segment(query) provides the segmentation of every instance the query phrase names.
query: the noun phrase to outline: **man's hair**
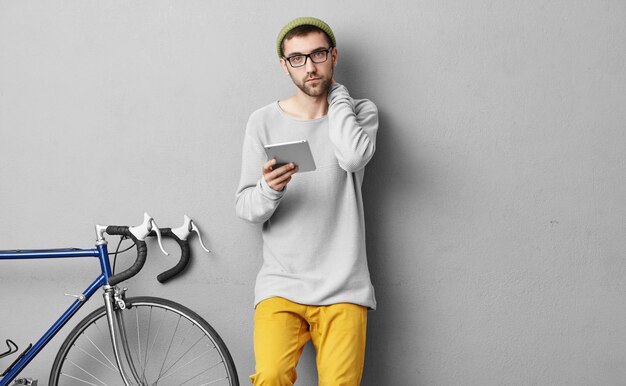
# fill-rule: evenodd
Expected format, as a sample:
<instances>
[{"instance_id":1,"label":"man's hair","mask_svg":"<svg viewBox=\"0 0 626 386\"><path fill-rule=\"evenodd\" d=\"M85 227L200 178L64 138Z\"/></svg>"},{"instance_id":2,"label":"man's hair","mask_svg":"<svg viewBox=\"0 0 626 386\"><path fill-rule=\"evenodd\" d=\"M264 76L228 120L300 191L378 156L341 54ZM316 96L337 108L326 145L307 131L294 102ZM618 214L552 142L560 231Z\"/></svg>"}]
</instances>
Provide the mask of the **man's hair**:
<instances>
[{"instance_id":1,"label":"man's hair","mask_svg":"<svg viewBox=\"0 0 626 386\"><path fill-rule=\"evenodd\" d=\"M312 25L302 25L297 27L296 27L291 30L286 34L281 43L281 47L280 48L282 53L284 54L284 49L285 41L295 37L302 37L307 35L311 33L319 32L323 34L330 48L333 46L332 40L328 34L322 29Z\"/></svg>"}]
</instances>

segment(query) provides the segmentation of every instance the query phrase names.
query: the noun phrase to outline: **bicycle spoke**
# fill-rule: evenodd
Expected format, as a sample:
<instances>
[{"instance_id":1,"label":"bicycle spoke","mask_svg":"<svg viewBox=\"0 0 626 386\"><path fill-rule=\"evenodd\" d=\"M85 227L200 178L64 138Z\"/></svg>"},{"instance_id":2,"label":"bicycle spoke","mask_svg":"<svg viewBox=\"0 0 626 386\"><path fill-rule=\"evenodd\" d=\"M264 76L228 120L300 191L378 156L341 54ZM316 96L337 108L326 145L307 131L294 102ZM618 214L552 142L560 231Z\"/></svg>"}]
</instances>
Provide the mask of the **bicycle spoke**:
<instances>
[{"instance_id":1,"label":"bicycle spoke","mask_svg":"<svg viewBox=\"0 0 626 386\"><path fill-rule=\"evenodd\" d=\"M214 384L218 382L229 379L229 377L223 377L223 378L211 381L212 382L204 383L197 386L205 386Z\"/></svg>"},{"instance_id":2,"label":"bicycle spoke","mask_svg":"<svg viewBox=\"0 0 626 386\"><path fill-rule=\"evenodd\" d=\"M181 318L179 314L176 324L176 325L172 334L169 342L168 347L166 354L163 359L159 373L157 379L161 379L162 374L164 373L163 369L167 360L169 356L170 351L172 347L173 342L179 327ZM167 370L164 371L167 372Z\"/></svg>"},{"instance_id":3,"label":"bicycle spoke","mask_svg":"<svg viewBox=\"0 0 626 386\"><path fill-rule=\"evenodd\" d=\"M139 361L139 365L142 370L143 368L141 361L141 337L139 327L139 319L138 310L139 309L135 308L136 321L137 333L137 343L138 341L137 357Z\"/></svg>"},{"instance_id":4,"label":"bicycle spoke","mask_svg":"<svg viewBox=\"0 0 626 386\"><path fill-rule=\"evenodd\" d=\"M79 350L96 361L104 366L104 367L114 371L118 371L119 370L115 367L112 367L108 365L94 356L90 353L80 347L75 347Z\"/></svg>"},{"instance_id":5,"label":"bicycle spoke","mask_svg":"<svg viewBox=\"0 0 626 386\"><path fill-rule=\"evenodd\" d=\"M88 384L86 385L98 386L97 384L91 383L85 380L77 378L77 377L72 376L68 374L63 373L60 375L62 375L69 378L76 380L83 383Z\"/></svg>"},{"instance_id":6,"label":"bicycle spoke","mask_svg":"<svg viewBox=\"0 0 626 386\"><path fill-rule=\"evenodd\" d=\"M164 374L168 373L170 369L176 365L186 354L190 351L202 340L203 336L201 336L194 344L173 363L172 364L167 370L165 370Z\"/></svg>"},{"instance_id":7,"label":"bicycle spoke","mask_svg":"<svg viewBox=\"0 0 626 386\"><path fill-rule=\"evenodd\" d=\"M148 341L150 337L150 333L148 328L148 334L146 338L146 365L148 362L148 354L153 352L156 344L161 333L161 328L163 325L164 320L165 322L165 318L161 318L163 319L159 320L159 324L152 340L152 344L148 349ZM152 324L152 311L154 307L150 307L150 324ZM146 375L146 371L147 367L143 369L143 373L144 379ZM157 377L157 381L159 379L158 375Z\"/></svg>"},{"instance_id":8,"label":"bicycle spoke","mask_svg":"<svg viewBox=\"0 0 626 386\"><path fill-rule=\"evenodd\" d=\"M81 367L74 362L70 360L69 361L70 363L78 368L88 375L95 379L97 381L106 386L107 384L99 379L97 377Z\"/></svg>"},{"instance_id":9,"label":"bicycle spoke","mask_svg":"<svg viewBox=\"0 0 626 386\"><path fill-rule=\"evenodd\" d=\"M106 360L116 371L119 371L118 367L117 369L117 364L112 360L100 349L98 345L96 345L85 333L85 337L89 340L91 344ZM105 332L104 333L102 329L98 323L97 321L94 325L96 328L98 332L100 337L109 337L110 331L109 333L108 326L105 328ZM103 341L108 342L106 338Z\"/></svg>"},{"instance_id":10,"label":"bicycle spoke","mask_svg":"<svg viewBox=\"0 0 626 386\"><path fill-rule=\"evenodd\" d=\"M116 370L118 370L116 365L109 359L99 347L96 343L93 342L89 336L85 335L85 337L91 344L115 369Z\"/></svg>"},{"instance_id":11,"label":"bicycle spoke","mask_svg":"<svg viewBox=\"0 0 626 386\"><path fill-rule=\"evenodd\" d=\"M182 353L185 349L184 345L188 336L191 331L190 331L195 325L191 323L186 326L187 327L183 326L182 332L181 330L180 336L182 336L178 341L177 347L173 348L173 352L178 353ZM175 334L173 335L170 343L170 347L166 356L164 359L161 370L160 369L159 378L163 373L163 368L169 356L170 349L172 347L172 343L177 332L178 332L178 328L180 323L181 317L179 316L175 330ZM176 355L177 358L182 355ZM164 371L167 372L167 370Z\"/></svg>"},{"instance_id":12,"label":"bicycle spoke","mask_svg":"<svg viewBox=\"0 0 626 386\"><path fill-rule=\"evenodd\" d=\"M148 327L146 337L146 342L145 347L144 366L142 369L142 376L145 380L145 373L148 361L148 353L150 334L151 327L152 321L152 317L153 307L150 307L149 315L148 320Z\"/></svg>"},{"instance_id":13,"label":"bicycle spoke","mask_svg":"<svg viewBox=\"0 0 626 386\"><path fill-rule=\"evenodd\" d=\"M182 386L191 381L197 378L203 374L211 370L211 368L208 368L204 370L197 374L191 378L187 380L182 383L181 383L177 386Z\"/></svg>"},{"instance_id":14,"label":"bicycle spoke","mask_svg":"<svg viewBox=\"0 0 626 386\"><path fill-rule=\"evenodd\" d=\"M176 370L169 374L163 376L161 379L164 379L173 375L177 373L182 369L188 366L194 362L198 359L205 355L208 351L206 352L201 354L195 358L189 361L176 369ZM216 365L212 367L214 367L218 365L219 363ZM212 368L210 368L206 370L210 370Z\"/></svg>"},{"instance_id":15,"label":"bicycle spoke","mask_svg":"<svg viewBox=\"0 0 626 386\"><path fill-rule=\"evenodd\" d=\"M196 361L198 359L205 355L205 354L210 352L210 350L209 350L193 359L180 367L173 372L162 378L163 379L164 379L177 373L182 369ZM212 366L205 369L191 378L179 385L182 385L207 372L218 366L223 364L223 361L220 361Z\"/></svg>"}]
</instances>

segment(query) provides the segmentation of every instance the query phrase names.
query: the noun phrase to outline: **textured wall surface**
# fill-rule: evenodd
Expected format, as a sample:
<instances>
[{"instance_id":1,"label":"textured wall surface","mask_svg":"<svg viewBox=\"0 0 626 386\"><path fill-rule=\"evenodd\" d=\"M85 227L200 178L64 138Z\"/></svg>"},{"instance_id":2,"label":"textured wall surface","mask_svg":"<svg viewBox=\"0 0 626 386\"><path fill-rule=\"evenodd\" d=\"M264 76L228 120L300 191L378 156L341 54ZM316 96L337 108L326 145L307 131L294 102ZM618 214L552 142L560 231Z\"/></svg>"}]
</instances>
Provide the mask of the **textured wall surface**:
<instances>
[{"instance_id":1,"label":"textured wall surface","mask_svg":"<svg viewBox=\"0 0 626 386\"><path fill-rule=\"evenodd\" d=\"M185 212L197 221L214 253L206 255L194 244L194 261L184 276L163 287L153 277L173 262L155 250L143 273L127 283L131 294L147 293L172 298L200 312L221 334L233 352L243 384L253 371L252 332L253 283L260 264L258 228L235 218L233 206L244 126L252 110L292 93L292 84L279 68L274 49L275 34L287 20L306 14L323 18L335 29L340 54L337 78L356 97L373 99L381 113L377 155L366 171L365 194L370 266L380 308L370 314L364 385L619 385L626 379L626 199L626 71L626 3L622 1L322 1L315 3L273 1L0 1L0 11L0 248L92 247L93 224L137 224L146 210L163 226L178 226ZM31 343L72 300L62 294L81 292L98 268L94 261L0 262L0 339L12 338L21 345ZM23 374L46 383L52 360L68 329L52 342ZM299 367L300 385L316 384L313 351L308 348ZM97 295L80 315L101 304Z\"/></svg>"}]
</instances>

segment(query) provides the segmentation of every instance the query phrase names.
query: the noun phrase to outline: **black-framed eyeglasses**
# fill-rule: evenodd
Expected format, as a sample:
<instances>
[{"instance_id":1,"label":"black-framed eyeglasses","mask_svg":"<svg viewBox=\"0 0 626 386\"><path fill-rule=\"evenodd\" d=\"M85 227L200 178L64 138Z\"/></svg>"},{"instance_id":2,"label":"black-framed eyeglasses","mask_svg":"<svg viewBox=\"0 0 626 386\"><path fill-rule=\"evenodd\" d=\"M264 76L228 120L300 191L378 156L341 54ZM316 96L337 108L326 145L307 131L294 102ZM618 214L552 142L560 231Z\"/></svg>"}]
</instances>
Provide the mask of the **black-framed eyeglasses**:
<instances>
[{"instance_id":1,"label":"black-framed eyeglasses","mask_svg":"<svg viewBox=\"0 0 626 386\"><path fill-rule=\"evenodd\" d=\"M328 58L329 52L335 47L330 47L327 49L323 49L314 51L308 54L299 54L293 55L289 57L283 57L293 68L297 68L306 65L307 59L311 59L312 63L318 64L326 62Z\"/></svg>"}]
</instances>

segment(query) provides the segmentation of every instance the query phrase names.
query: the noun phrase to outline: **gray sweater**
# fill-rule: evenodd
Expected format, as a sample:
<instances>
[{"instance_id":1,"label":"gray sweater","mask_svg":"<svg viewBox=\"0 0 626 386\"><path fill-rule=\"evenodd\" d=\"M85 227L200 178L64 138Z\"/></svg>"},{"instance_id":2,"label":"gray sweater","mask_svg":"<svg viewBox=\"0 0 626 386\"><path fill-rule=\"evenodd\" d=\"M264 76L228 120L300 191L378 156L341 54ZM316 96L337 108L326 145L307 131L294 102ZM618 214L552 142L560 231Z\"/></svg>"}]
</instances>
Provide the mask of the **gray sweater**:
<instances>
[{"instance_id":1,"label":"gray sweater","mask_svg":"<svg viewBox=\"0 0 626 386\"><path fill-rule=\"evenodd\" d=\"M378 120L377 108L370 100L353 100L344 86L335 83L330 89L328 114L320 119L310 120L297 120L284 113L276 101L254 112L249 118L244 140L240 182L236 194L236 212L239 217L254 223L263 223L263 264L257 277L255 292L255 304L271 297L282 297L298 303L310 305L326 305L344 302L358 304L375 310L376 302L367 264L363 203L361 189L365 166L374 154ZM315 171L295 174L283 192L271 189L262 176L261 168L267 160L263 145L307 139L317 167Z\"/></svg>"}]
</instances>

